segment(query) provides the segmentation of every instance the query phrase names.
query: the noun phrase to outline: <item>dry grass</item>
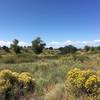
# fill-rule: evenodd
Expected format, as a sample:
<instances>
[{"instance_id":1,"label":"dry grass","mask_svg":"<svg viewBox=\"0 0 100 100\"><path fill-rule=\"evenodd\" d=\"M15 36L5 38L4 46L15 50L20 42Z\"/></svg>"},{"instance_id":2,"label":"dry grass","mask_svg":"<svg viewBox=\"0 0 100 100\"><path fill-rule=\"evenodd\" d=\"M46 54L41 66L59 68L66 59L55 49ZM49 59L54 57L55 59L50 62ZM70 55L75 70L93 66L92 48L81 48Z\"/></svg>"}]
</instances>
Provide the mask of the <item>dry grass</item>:
<instances>
[{"instance_id":1,"label":"dry grass","mask_svg":"<svg viewBox=\"0 0 100 100\"><path fill-rule=\"evenodd\" d=\"M100 70L100 55L98 54L82 54L80 57L79 53L78 56L69 55L65 56L55 57L54 56L50 58L51 57L44 57L42 58L41 54L40 57L42 59L36 59L35 57L35 61L28 62L23 62L25 57L21 57L22 59L20 63L15 64L3 64L5 63L0 64L0 69L10 69L14 71L21 72L26 71L31 73L36 80L36 84L35 93L29 94L22 98L22 100L95 100L95 98L90 96L84 95L83 94L79 97L76 97L72 92L71 93L72 89L69 84L68 88L70 89L65 90L64 85L65 80L67 72L71 69L75 67L83 69L87 69ZM81 57L83 56L85 56L86 57ZM30 56L26 57L29 58L29 57ZM86 59L89 58L88 60ZM29 61L29 59L27 60ZM99 100L98 98L97 100Z\"/></svg>"}]
</instances>

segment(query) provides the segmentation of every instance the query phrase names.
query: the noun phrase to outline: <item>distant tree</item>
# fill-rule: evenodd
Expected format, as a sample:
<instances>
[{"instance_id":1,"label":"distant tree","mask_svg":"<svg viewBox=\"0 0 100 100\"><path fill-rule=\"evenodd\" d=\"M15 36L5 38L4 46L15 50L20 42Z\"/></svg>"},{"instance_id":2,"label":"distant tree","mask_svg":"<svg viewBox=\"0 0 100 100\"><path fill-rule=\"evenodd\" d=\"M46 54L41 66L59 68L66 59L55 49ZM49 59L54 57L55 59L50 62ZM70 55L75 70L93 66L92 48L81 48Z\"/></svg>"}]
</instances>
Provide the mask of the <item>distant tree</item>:
<instances>
[{"instance_id":1,"label":"distant tree","mask_svg":"<svg viewBox=\"0 0 100 100\"><path fill-rule=\"evenodd\" d=\"M87 53L90 49L90 46L85 46L84 49Z\"/></svg>"},{"instance_id":2,"label":"distant tree","mask_svg":"<svg viewBox=\"0 0 100 100\"><path fill-rule=\"evenodd\" d=\"M57 49L61 50L59 51L63 51L63 47L61 47Z\"/></svg>"},{"instance_id":3,"label":"distant tree","mask_svg":"<svg viewBox=\"0 0 100 100\"><path fill-rule=\"evenodd\" d=\"M37 54L38 54L42 53L44 48L45 48L46 44L42 41L40 37L37 37L36 39L32 41L32 50Z\"/></svg>"},{"instance_id":4,"label":"distant tree","mask_svg":"<svg viewBox=\"0 0 100 100\"><path fill-rule=\"evenodd\" d=\"M83 51L83 49L81 48L79 48L78 51Z\"/></svg>"},{"instance_id":5,"label":"distant tree","mask_svg":"<svg viewBox=\"0 0 100 100\"><path fill-rule=\"evenodd\" d=\"M96 47L92 47L94 46L90 47L91 52L92 51L95 51L96 49Z\"/></svg>"},{"instance_id":6,"label":"distant tree","mask_svg":"<svg viewBox=\"0 0 100 100\"><path fill-rule=\"evenodd\" d=\"M53 50L53 47L49 47L49 50Z\"/></svg>"},{"instance_id":7,"label":"distant tree","mask_svg":"<svg viewBox=\"0 0 100 100\"><path fill-rule=\"evenodd\" d=\"M7 46L4 46L1 48L7 52L10 52L9 48Z\"/></svg>"},{"instance_id":8,"label":"distant tree","mask_svg":"<svg viewBox=\"0 0 100 100\"><path fill-rule=\"evenodd\" d=\"M26 46L22 47L25 49L28 47Z\"/></svg>"},{"instance_id":9,"label":"distant tree","mask_svg":"<svg viewBox=\"0 0 100 100\"><path fill-rule=\"evenodd\" d=\"M97 50L99 51L100 50L100 46L97 46L96 49Z\"/></svg>"},{"instance_id":10,"label":"distant tree","mask_svg":"<svg viewBox=\"0 0 100 100\"><path fill-rule=\"evenodd\" d=\"M19 53L20 53L21 49L21 47L17 44L20 42L16 39L15 38L12 45L11 43L11 48L16 54Z\"/></svg>"},{"instance_id":11,"label":"distant tree","mask_svg":"<svg viewBox=\"0 0 100 100\"><path fill-rule=\"evenodd\" d=\"M27 48L32 48L32 46L27 46Z\"/></svg>"},{"instance_id":12,"label":"distant tree","mask_svg":"<svg viewBox=\"0 0 100 100\"><path fill-rule=\"evenodd\" d=\"M63 53L65 54L70 53L70 48L67 46L66 45L63 49Z\"/></svg>"},{"instance_id":13,"label":"distant tree","mask_svg":"<svg viewBox=\"0 0 100 100\"><path fill-rule=\"evenodd\" d=\"M77 48L71 45L67 45L69 46L61 47L58 49L60 50L62 54L73 53L75 53L77 50Z\"/></svg>"},{"instance_id":14,"label":"distant tree","mask_svg":"<svg viewBox=\"0 0 100 100\"><path fill-rule=\"evenodd\" d=\"M77 50L77 48L71 45L68 46L69 50L69 53L75 53Z\"/></svg>"}]
</instances>

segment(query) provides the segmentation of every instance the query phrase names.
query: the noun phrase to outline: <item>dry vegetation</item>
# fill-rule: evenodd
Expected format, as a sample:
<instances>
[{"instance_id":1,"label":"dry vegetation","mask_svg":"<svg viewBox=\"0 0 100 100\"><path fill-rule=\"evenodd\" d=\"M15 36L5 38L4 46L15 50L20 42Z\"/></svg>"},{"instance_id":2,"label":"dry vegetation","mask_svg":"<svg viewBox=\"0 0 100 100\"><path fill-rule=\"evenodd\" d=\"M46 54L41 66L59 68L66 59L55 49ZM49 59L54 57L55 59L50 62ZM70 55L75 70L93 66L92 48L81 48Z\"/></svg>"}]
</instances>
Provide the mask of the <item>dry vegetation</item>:
<instances>
[{"instance_id":1,"label":"dry vegetation","mask_svg":"<svg viewBox=\"0 0 100 100\"><path fill-rule=\"evenodd\" d=\"M74 54L61 55L57 55L57 51L44 51L42 54L38 55L33 54L31 51L27 51L22 54L6 53L3 52L1 55L0 62L0 91L3 91L0 96L3 100L100 100L100 54L98 53L82 52L78 52ZM7 93L2 88L6 90L8 89L9 95L5 94ZM13 82L9 79L14 79L14 84L11 83ZM21 95L17 95L18 98L14 95L19 93ZM4 73L4 77L1 76L1 73ZM32 91L32 87L33 85L34 89ZM3 88L4 85L7 88ZM20 89L20 86L22 86L22 89ZM32 84L32 80L33 82L35 84ZM6 97L8 95L7 99L5 99ZM7 79L6 77L7 74ZM3 82L4 84L1 83ZM10 91L9 89L10 86Z\"/></svg>"}]
</instances>

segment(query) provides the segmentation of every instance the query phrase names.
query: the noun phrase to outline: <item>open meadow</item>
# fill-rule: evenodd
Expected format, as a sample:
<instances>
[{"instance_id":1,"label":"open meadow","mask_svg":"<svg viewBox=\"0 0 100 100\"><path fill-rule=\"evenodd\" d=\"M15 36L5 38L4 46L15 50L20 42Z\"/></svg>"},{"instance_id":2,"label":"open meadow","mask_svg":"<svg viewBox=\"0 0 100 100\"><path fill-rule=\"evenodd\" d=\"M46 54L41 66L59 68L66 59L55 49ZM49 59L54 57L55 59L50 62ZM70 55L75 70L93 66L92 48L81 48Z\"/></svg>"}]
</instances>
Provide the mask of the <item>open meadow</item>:
<instances>
[{"instance_id":1,"label":"open meadow","mask_svg":"<svg viewBox=\"0 0 100 100\"><path fill-rule=\"evenodd\" d=\"M95 100L100 100L100 54L98 53L81 52L73 53L75 54L58 55L53 51L51 51L52 53L45 51L45 53L38 55L33 54L33 56L31 53L21 54L16 55L15 53L14 56L12 52L12 54L6 53L8 54L3 54L1 55L0 64L0 71L2 71L9 70L13 72L20 73L27 72L31 74L33 79L34 79L34 89L31 91L26 90L25 91L26 87L20 88L18 90L18 86L15 84L16 85L11 87L10 86L11 90L8 90L9 94L9 95L6 100L8 100L8 98L9 96L9 100L52 100ZM93 81L95 80L90 80L90 83L89 92L83 89L85 88L80 86L80 85L84 84L85 81L81 81L74 83L81 87L76 87L72 84L71 83L68 78L68 72L75 69L75 68L79 68L75 70L77 75L78 70L83 71L90 71L89 73L87 72L87 78L91 77L92 75L92 70L97 79L98 76L98 82L99 86L96 87L96 82ZM1 93L0 98L4 99L7 91L1 89ZM99 88L92 92L91 88ZM76 81L75 77L74 75L72 80L73 82ZM3 86L1 81L0 82L1 87ZM22 94L18 94L18 92L22 92ZM27 80L27 78L26 78L22 80ZM8 74L6 71L7 75L9 75L9 71ZM8 78L11 77L10 75ZM72 74L75 75L75 73ZM83 77L86 78L86 76Z\"/></svg>"}]
</instances>

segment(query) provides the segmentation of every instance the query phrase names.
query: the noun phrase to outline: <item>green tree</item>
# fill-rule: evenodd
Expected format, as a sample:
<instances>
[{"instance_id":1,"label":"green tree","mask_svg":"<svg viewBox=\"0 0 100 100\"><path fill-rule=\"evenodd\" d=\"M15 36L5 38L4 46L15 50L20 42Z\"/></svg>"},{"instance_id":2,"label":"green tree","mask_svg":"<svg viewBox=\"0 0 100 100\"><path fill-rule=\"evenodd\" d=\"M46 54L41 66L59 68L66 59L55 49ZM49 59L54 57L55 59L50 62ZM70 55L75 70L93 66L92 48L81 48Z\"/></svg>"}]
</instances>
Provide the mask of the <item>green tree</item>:
<instances>
[{"instance_id":1,"label":"green tree","mask_svg":"<svg viewBox=\"0 0 100 100\"><path fill-rule=\"evenodd\" d=\"M53 50L53 47L49 47L49 50Z\"/></svg>"},{"instance_id":2,"label":"green tree","mask_svg":"<svg viewBox=\"0 0 100 100\"><path fill-rule=\"evenodd\" d=\"M94 48L97 48L95 49L99 51L100 50L100 46L98 46Z\"/></svg>"},{"instance_id":3,"label":"green tree","mask_svg":"<svg viewBox=\"0 0 100 100\"><path fill-rule=\"evenodd\" d=\"M61 47L59 49L61 52L61 54L74 53L77 51L77 48L71 45L67 45L69 46Z\"/></svg>"},{"instance_id":4,"label":"green tree","mask_svg":"<svg viewBox=\"0 0 100 100\"><path fill-rule=\"evenodd\" d=\"M69 50L69 53L75 53L77 50L77 48L71 45L68 46Z\"/></svg>"},{"instance_id":5,"label":"green tree","mask_svg":"<svg viewBox=\"0 0 100 100\"><path fill-rule=\"evenodd\" d=\"M44 48L45 48L46 44L42 41L40 37L37 37L36 39L32 41L32 50L37 54L38 54L42 53Z\"/></svg>"},{"instance_id":6,"label":"green tree","mask_svg":"<svg viewBox=\"0 0 100 100\"><path fill-rule=\"evenodd\" d=\"M96 49L96 47L92 47L94 46L90 47L91 52L92 51L95 51Z\"/></svg>"},{"instance_id":7,"label":"green tree","mask_svg":"<svg viewBox=\"0 0 100 100\"><path fill-rule=\"evenodd\" d=\"M21 47L17 44L20 42L16 39L15 38L12 45L11 43L11 48L16 54L21 52Z\"/></svg>"},{"instance_id":8,"label":"green tree","mask_svg":"<svg viewBox=\"0 0 100 100\"><path fill-rule=\"evenodd\" d=\"M10 52L9 48L7 46L4 46L1 48L7 52Z\"/></svg>"},{"instance_id":9,"label":"green tree","mask_svg":"<svg viewBox=\"0 0 100 100\"><path fill-rule=\"evenodd\" d=\"M84 49L87 53L90 49L90 47L89 46L85 46Z\"/></svg>"}]
</instances>

